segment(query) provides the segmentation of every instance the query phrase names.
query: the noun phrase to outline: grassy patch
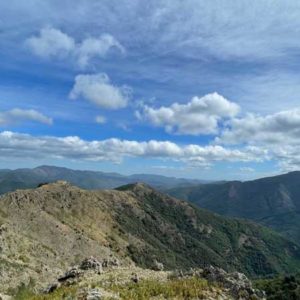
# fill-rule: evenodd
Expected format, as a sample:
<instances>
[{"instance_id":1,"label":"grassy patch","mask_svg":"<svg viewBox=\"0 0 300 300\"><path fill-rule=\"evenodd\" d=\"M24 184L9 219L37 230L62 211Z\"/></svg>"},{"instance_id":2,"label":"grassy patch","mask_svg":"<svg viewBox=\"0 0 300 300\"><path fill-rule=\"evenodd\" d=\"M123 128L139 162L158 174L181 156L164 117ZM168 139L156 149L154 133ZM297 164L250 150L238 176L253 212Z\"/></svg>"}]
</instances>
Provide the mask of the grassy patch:
<instances>
[{"instance_id":1,"label":"grassy patch","mask_svg":"<svg viewBox=\"0 0 300 300\"><path fill-rule=\"evenodd\" d=\"M16 300L51 300L72 299L76 299L72 297L75 297L77 289L75 286L65 287L60 288L54 292L50 294L46 294L38 295L33 292L31 287L29 287L21 286L18 290L14 298Z\"/></svg>"},{"instance_id":2,"label":"grassy patch","mask_svg":"<svg viewBox=\"0 0 300 300\"><path fill-rule=\"evenodd\" d=\"M155 280L142 280L138 283L131 283L123 285L119 284L114 284L104 287L106 291L119 295L120 299L129 300L148 300L153 297L157 297L157 299L175 299L179 300L190 299L206 299L207 291L213 288L211 287L206 280L197 278L189 278L185 279L176 279L163 282ZM19 290L15 298L17 300L44 300L75 299L77 293L79 288L75 286L63 287L60 288L53 293L48 295L35 295L30 288L27 288L23 286ZM93 284L93 288L97 287L101 287L101 283ZM113 299L108 297L109 298L103 298L108 300Z\"/></svg>"},{"instance_id":3,"label":"grassy patch","mask_svg":"<svg viewBox=\"0 0 300 300\"><path fill-rule=\"evenodd\" d=\"M175 280L164 282L160 282L152 280L144 280L137 284L132 283L127 285L117 285L111 286L111 290L119 294L121 299L144 300L149 299L152 297L160 297L164 299L174 299L175 297L179 300L184 299L190 299L195 298L200 299L204 298L204 293L209 287L207 281L202 279L192 278L187 279Z\"/></svg>"}]
</instances>

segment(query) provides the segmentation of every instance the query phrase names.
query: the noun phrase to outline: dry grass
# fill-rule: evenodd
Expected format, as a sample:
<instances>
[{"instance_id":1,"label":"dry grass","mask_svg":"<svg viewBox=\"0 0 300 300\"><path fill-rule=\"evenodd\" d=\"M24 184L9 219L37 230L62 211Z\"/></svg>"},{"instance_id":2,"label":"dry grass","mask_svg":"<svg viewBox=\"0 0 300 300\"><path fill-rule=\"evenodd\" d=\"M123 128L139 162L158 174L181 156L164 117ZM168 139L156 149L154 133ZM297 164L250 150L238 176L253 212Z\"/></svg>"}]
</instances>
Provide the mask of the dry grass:
<instances>
[{"instance_id":1,"label":"dry grass","mask_svg":"<svg viewBox=\"0 0 300 300\"><path fill-rule=\"evenodd\" d=\"M215 287L210 286L206 280L193 277L194 278L178 279L170 280L163 282L155 280L142 280L138 283L120 284L115 284L113 283L109 286L105 285L105 290L119 296L119 299L130 300L168 299L175 299L179 300L190 299L207 299L206 294L213 290L216 291ZM48 295L36 295L28 288L24 287L20 288L15 298L17 300L47 300L70 299L77 299L76 296L78 294L79 288L75 286L70 286L68 287L61 287L53 293ZM102 288L101 283L92 284L93 288ZM114 298L108 297L107 300L111 300Z\"/></svg>"}]
</instances>

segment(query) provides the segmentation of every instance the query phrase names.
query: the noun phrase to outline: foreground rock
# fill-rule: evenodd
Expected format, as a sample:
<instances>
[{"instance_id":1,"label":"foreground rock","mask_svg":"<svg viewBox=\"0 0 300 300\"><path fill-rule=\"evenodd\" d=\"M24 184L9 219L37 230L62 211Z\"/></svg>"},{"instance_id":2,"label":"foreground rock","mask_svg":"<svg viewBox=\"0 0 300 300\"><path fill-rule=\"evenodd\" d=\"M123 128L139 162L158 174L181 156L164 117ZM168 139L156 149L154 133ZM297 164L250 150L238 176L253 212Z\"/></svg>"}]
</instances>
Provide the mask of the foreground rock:
<instances>
[{"instance_id":1,"label":"foreground rock","mask_svg":"<svg viewBox=\"0 0 300 300\"><path fill-rule=\"evenodd\" d=\"M78 265L73 267L68 270L61 276L57 278L57 281L50 284L44 289L41 291L44 293L51 293L63 285L70 285L74 284L78 282L82 276L86 275L91 276L94 274L101 275L105 270L120 266L117 260L118 259L113 258L105 259L101 262L95 258L91 256L91 257L85 259Z\"/></svg>"},{"instance_id":2,"label":"foreground rock","mask_svg":"<svg viewBox=\"0 0 300 300\"><path fill-rule=\"evenodd\" d=\"M234 298L235 299L247 299L251 300L258 299L264 299L265 295L263 291L257 290L253 288L252 283L245 274L237 272L229 273L225 272L223 269L211 266L210 266L202 271L202 276L206 279L211 282L215 282L220 284L224 287L228 289Z\"/></svg>"},{"instance_id":3,"label":"foreground rock","mask_svg":"<svg viewBox=\"0 0 300 300\"><path fill-rule=\"evenodd\" d=\"M190 298L194 299L221 300L262 300L266 298L264 292L254 289L250 280L243 273L235 272L229 273L220 268L210 266L203 269L193 269L183 272L184 271L169 272L158 270L157 271L137 268L136 267L128 268L117 267L114 259L100 261L93 257L90 257L83 260L78 266L74 266L66 272L54 283L48 286L43 293L54 293L57 289L67 287L71 285L78 287L75 299L85 300L116 299L126 299L113 289L113 287L122 286L134 290L134 286L138 288L139 284L145 290L149 281L149 288L153 290L153 282L157 282L158 288L163 283L172 285L172 281L175 281L177 286L180 286L180 282L191 282L191 290L195 289L194 280L199 280L204 282L208 282L208 285L199 285L199 291L201 294L201 298ZM172 298L166 298L158 294L156 297L148 299L174 299ZM180 294L178 299L183 299Z\"/></svg>"}]
</instances>

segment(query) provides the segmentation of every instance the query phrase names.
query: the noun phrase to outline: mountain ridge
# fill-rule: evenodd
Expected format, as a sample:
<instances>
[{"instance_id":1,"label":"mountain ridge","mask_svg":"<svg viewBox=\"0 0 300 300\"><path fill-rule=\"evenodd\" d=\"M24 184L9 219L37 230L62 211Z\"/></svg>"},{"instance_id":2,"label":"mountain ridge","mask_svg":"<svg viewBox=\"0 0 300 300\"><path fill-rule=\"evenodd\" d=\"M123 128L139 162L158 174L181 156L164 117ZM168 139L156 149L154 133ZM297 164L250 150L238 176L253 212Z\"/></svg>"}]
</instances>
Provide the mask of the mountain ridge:
<instances>
[{"instance_id":1,"label":"mountain ridge","mask_svg":"<svg viewBox=\"0 0 300 300\"><path fill-rule=\"evenodd\" d=\"M42 185L38 188L29 190L19 190L0 196L0 238L2 247L0 254L1 268L0 287L15 287L21 282L30 282L30 278L37 280L41 284L58 277L67 266L74 265L90 255L102 260L115 257L125 266L136 265L143 268L151 268L155 260L162 262L167 270L215 265L229 271L238 270L253 276L295 271L300 267L300 247L268 229L254 223L235 219L228 219L189 204L161 193L143 183L132 184L114 190L90 191L81 189L64 181Z\"/></svg>"},{"instance_id":2,"label":"mountain ridge","mask_svg":"<svg viewBox=\"0 0 300 300\"><path fill-rule=\"evenodd\" d=\"M237 181L231 181L223 183L192 186L174 188L167 191L170 195L190 201L199 206L226 216L250 219L272 228L292 239L300 241L300 171L295 171L290 173L243 182Z\"/></svg>"},{"instance_id":3,"label":"mountain ridge","mask_svg":"<svg viewBox=\"0 0 300 300\"><path fill-rule=\"evenodd\" d=\"M191 185L203 182L205 182L200 180L180 178L149 174L143 174L123 175L116 173L108 173L99 171L79 170L73 170L68 168L43 165L32 169L26 168L11 170L5 170L7 169L0 170L0 194L7 192L13 191L18 188L34 188L39 184L45 182L54 182L58 180L66 180L82 188L89 189L94 189L113 188L138 181L143 181L159 189L169 188L182 185Z\"/></svg>"}]
</instances>

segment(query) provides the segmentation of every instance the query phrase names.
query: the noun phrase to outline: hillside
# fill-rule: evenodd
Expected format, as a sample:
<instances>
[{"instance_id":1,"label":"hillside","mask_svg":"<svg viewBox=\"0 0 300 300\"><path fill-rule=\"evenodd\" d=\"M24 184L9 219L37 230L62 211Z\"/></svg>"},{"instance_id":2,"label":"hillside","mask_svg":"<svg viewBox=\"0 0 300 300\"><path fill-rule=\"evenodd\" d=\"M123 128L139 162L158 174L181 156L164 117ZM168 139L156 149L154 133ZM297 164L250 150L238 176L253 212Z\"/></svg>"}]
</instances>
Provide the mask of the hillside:
<instances>
[{"instance_id":1,"label":"hillside","mask_svg":"<svg viewBox=\"0 0 300 300\"><path fill-rule=\"evenodd\" d=\"M270 227L282 233L296 241L300 241L300 172L292 172L287 174L245 182L234 181L217 184L209 184L174 188L168 191L169 194L179 198L191 201L199 206L213 211L223 215L250 219Z\"/></svg>"},{"instance_id":2,"label":"hillside","mask_svg":"<svg viewBox=\"0 0 300 300\"><path fill-rule=\"evenodd\" d=\"M38 184L48 182L48 183L60 180L64 180L85 189L108 189L115 188L119 186L140 181L140 182L144 182L156 188L161 189L171 188L181 186L194 185L203 181L189 179L169 177L159 175L143 174L135 174L127 176L116 173L108 173L96 171L90 171L74 170L66 168L51 166L41 166L33 169L0 170L0 194L1 194L19 189L34 188L38 186Z\"/></svg>"},{"instance_id":3,"label":"hillside","mask_svg":"<svg viewBox=\"0 0 300 300\"><path fill-rule=\"evenodd\" d=\"M214 265L229 271L238 270L253 276L296 271L300 266L300 247L268 229L250 222L228 219L195 207L187 203L162 194L143 184L134 184L121 187L117 190L86 191L62 181L51 184L47 184L33 190L20 190L0 196L0 230L1 250L0 254L1 266L0 289L15 288L22 282L29 283L31 278L40 285L57 277L69 266L77 264L85 258L91 256L101 259L118 259L123 266L135 265L145 268L151 268L156 260L164 264L166 269L184 269Z\"/></svg>"}]
</instances>

